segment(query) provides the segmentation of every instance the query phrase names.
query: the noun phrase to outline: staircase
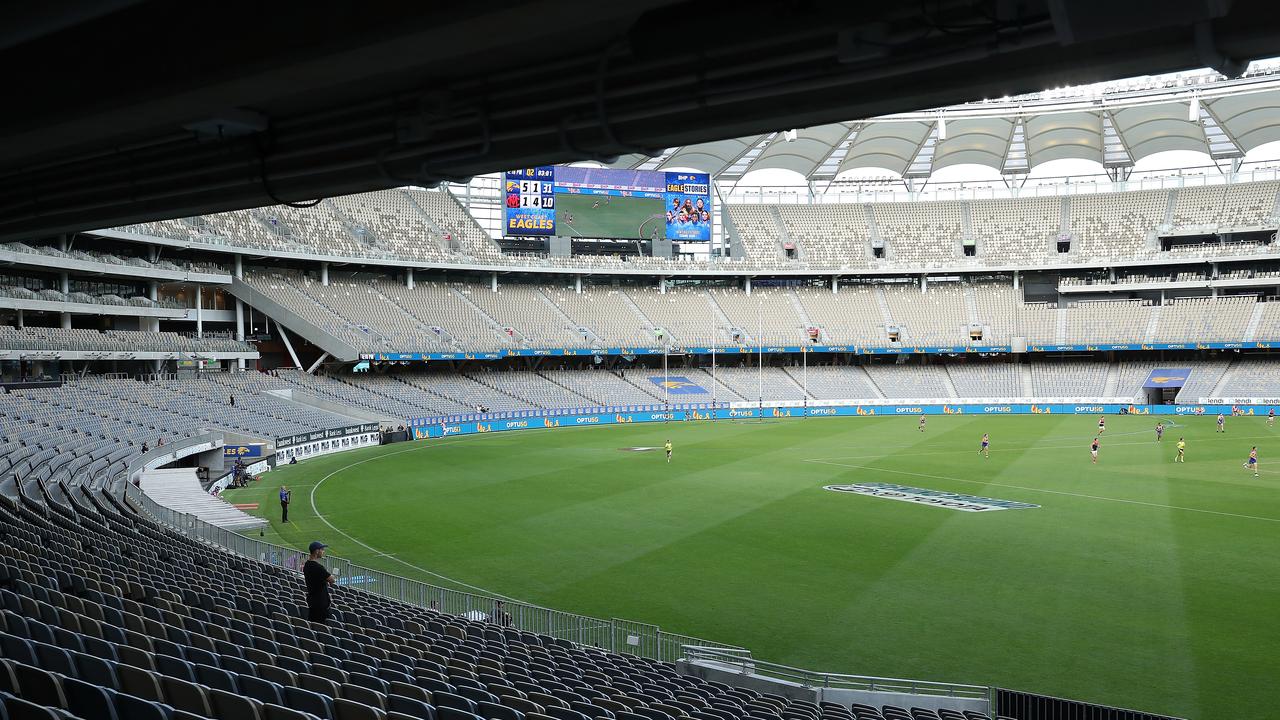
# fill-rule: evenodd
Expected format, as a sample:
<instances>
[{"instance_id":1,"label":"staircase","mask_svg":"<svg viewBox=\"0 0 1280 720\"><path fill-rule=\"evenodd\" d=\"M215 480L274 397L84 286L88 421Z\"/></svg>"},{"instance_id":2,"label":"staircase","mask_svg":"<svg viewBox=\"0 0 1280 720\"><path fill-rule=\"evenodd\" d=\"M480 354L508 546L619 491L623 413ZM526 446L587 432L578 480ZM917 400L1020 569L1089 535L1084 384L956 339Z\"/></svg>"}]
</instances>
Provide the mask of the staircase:
<instances>
[{"instance_id":1,"label":"staircase","mask_svg":"<svg viewBox=\"0 0 1280 720\"><path fill-rule=\"evenodd\" d=\"M976 293L972 286L966 286L964 289L964 296L966 309L968 317L968 321L971 325L982 324L980 319L976 301Z\"/></svg>"},{"instance_id":2,"label":"staircase","mask_svg":"<svg viewBox=\"0 0 1280 720\"><path fill-rule=\"evenodd\" d=\"M1019 370L1021 393L1023 397L1031 398L1035 396L1033 377L1030 365L1024 364L1020 364Z\"/></svg>"},{"instance_id":3,"label":"staircase","mask_svg":"<svg viewBox=\"0 0 1280 720\"><path fill-rule=\"evenodd\" d=\"M504 344L510 343L514 337L507 336L503 329L503 325L499 323L468 296L456 288L450 287L449 292L462 300L476 312L487 320L491 330L501 341ZM515 336L523 345L524 337L519 333L515 331Z\"/></svg>"},{"instance_id":4,"label":"staircase","mask_svg":"<svg viewBox=\"0 0 1280 720\"><path fill-rule=\"evenodd\" d=\"M462 350L461 345L454 340L452 336L442 329L438 332L431 326L424 322L396 300L380 290L376 285L370 285L374 291L389 307L405 316L427 337L435 339L441 346L448 350ZM403 348L409 345L402 345Z\"/></svg>"},{"instance_id":5,"label":"staircase","mask_svg":"<svg viewBox=\"0 0 1280 720\"><path fill-rule=\"evenodd\" d=\"M770 206L770 213L776 224L778 233L778 245L776 249L777 257L781 259L786 257L785 248L785 243L791 241L786 225L776 206ZM797 242L797 252L799 255L799 246Z\"/></svg>"},{"instance_id":6,"label":"staircase","mask_svg":"<svg viewBox=\"0 0 1280 720\"><path fill-rule=\"evenodd\" d=\"M717 320L719 327L731 330L736 327L724 312L722 308L715 299L714 294L710 290L702 292ZM756 342L764 342L758 338L754 338L754 333L745 328L738 328L738 330L747 336L753 337ZM721 339L726 340L723 336Z\"/></svg>"},{"instance_id":7,"label":"staircase","mask_svg":"<svg viewBox=\"0 0 1280 720\"><path fill-rule=\"evenodd\" d=\"M582 398L592 405L605 406L610 404L607 400L600 398L596 398L590 397L540 372L535 373L543 379L559 387L568 393Z\"/></svg>"},{"instance_id":8,"label":"staircase","mask_svg":"<svg viewBox=\"0 0 1280 720\"><path fill-rule=\"evenodd\" d=\"M453 242L456 247L450 247L445 243L444 238L447 233L435 221L418 203L411 194L402 190L397 190L405 195L409 202L416 212L418 216L431 231L429 240L436 243L446 255L452 252L461 250L461 240L453 236Z\"/></svg>"},{"instance_id":9,"label":"staircase","mask_svg":"<svg viewBox=\"0 0 1280 720\"><path fill-rule=\"evenodd\" d=\"M1116 396L1119 380L1119 372L1117 363L1107 363L1107 371L1102 396L1105 398L1111 398Z\"/></svg>"},{"instance_id":10,"label":"staircase","mask_svg":"<svg viewBox=\"0 0 1280 720\"><path fill-rule=\"evenodd\" d=\"M1243 341L1248 342L1254 341L1256 337L1258 328L1261 322L1265 306L1264 302L1258 302L1253 309L1250 319L1243 337Z\"/></svg>"},{"instance_id":11,"label":"staircase","mask_svg":"<svg viewBox=\"0 0 1280 720\"><path fill-rule=\"evenodd\" d=\"M1212 390L1207 397L1223 397L1225 388L1230 380L1231 374L1235 366L1235 360L1229 362L1228 366Z\"/></svg>"},{"instance_id":12,"label":"staircase","mask_svg":"<svg viewBox=\"0 0 1280 720\"><path fill-rule=\"evenodd\" d=\"M1067 329L1067 315L1068 309L1059 307L1056 311L1056 323L1057 327L1055 332L1056 344L1062 345L1067 343L1066 335Z\"/></svg>"},{"instance_id":13,"label":"staircase","mask_svg":"<svg viewBox=\"0 0 1280 720\"><path fill-rule=\"evenodd\" d=\"M882 240L871 204L863 204L869 241L872 248L877 242ZM870 246L866 252L871 253ZM886 248L886 255L889 253Z\"/></svg>"},{"instance_id":14,"label":"staircase","mask_svg":"<svg viewBox=\"0 0 1280 720\"><path fill-rule=\"evenodd\" d=\"M876 286L873 293L875 296L882 315L882 321L886 327L894 324L883 288Z\"/></svg>"},{"instance_id":15,"label":"staircase","mask_svg":"<svg viewBox=\"0 0 1280 720\"><path fill-rule=\"evenodd\" d=\"M399 375L390 376L395 380L435 398L466 408L470 411L472 409L467 404L424 385L420 385L410 381ZM438 414L445 415L458 412L460 411L455 409L448 412L441 410L437 410Z\"/></svg>"},{"instance_id":16,"label":"staircase","mask_svg":"<svg viewBox=\"0 0 1280 720\"><path fill-rule=\"evenodd\" d=\"M946 367L944 365L942 375L943 382L948 394L948 397L954 398L958 398L960 397L955 387L950 374Z\"/></svg>"},{"instance_id":17,"label":"staircase","mask_svg":"<svg viewBox=\"0 0 1280 720\"><path fill-rule=\"evenodd\" d=\"M604 344L604 340L590 328L579 324L567 315L546 293L544 289L538 287L537 291L541 299L552 311L556 315L565 323L567 327L579 334L585 334L587 338L591 343L593 347L602 347Z\"/></svg>"},{"instance_id":18,"label":"staircase","mask_svg":"<svg viewBox=\"0 0 1280 720\"><path fill-rule=\"evenodd\" d=\"M647 328L652 338L656 326L651 319L646 316L645 314L628 294L619 288L618 295L643 323L643 327Z\"/></svg>"},{"instance_id":19,"label":"staircase","mask_svg":"<svg viewBox=\"0 0 1280 720\"><path fill-rule=\"evenodd\" d=\"M783 367L784 374L792 383L796 388L800 390L807 398L812 399L813 397L804 386L803 381L803 368Z\"/></svg>"},{"instance_id":20,"label":"staircase","mask_svg":"<svg viewBox=\"0 0 1280 720\"><path fill-rule=\"evenodd\" d=\"M857 366L855 371L861 373L865 378L868 385L872 390L874 392L877 399L885 399L886 396L882 389L875 383L873 376L870 375L863 366Z\"/></svg>"},{"instance_id":21,"label":"staircase","mask_svg":"<svg viewBox=\"0 0 1280 720\"><path fill-rule=\"evenodd\" d=\"M967 245L969 241L973 240L975 236L973 226L970 202L965 201L961 203L961 242L962 246ZM975 246L975 251L980 254L982 249Z\"/></svg>"},{"instance_id":22,"label":"staircase","mask_svg":"<svg viewBox=\"0 0 1280 720\"><path fill-rule=\"evenodd\" d=\"M536 402L528 398L522 397L497 387L489 383L482 379L483 375L481 372L474 375L461 373L462 376L493 391L494 393L508 397L533 407L547 409L547 406Z\"/></svg>"},{"instance_id":23,"label":"staircase","mask_svg":"<svg viewBox=\"0 0 1280 720\"><path fill-rule=\"evenodd\" d=\"M1148 343L1153 342L1158 330L1160 320L1163 310L1163 305L1159 306L1152 306L1149 321L1144 336L1144 342Z\"/></svg>"}]
</instances>

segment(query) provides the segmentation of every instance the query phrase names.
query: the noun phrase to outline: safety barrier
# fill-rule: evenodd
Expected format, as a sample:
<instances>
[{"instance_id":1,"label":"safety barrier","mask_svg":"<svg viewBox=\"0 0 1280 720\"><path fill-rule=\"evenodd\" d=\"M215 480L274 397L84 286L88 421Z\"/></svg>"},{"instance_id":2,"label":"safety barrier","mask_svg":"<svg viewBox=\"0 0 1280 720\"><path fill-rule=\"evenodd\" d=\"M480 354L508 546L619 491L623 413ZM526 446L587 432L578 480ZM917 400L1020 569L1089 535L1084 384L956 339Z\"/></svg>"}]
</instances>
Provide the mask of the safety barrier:
<instances>
[{"instance_id":1,"label":"safety barrier","mask_svg":"<svg viewBox=\"0 0 1280 720\"><path fill-rule=\"evenodd\" d=\"M362 566L336 556L325 556L326 563L342 587L361 590L426 609L476 620L483 620L584 645L674 663L684 645L692 645L733 650L749 656L749 651L739 647L663 631L656 626L618 619L602 619L560 611L499 596L483 595L442 587ZM135 486L129 485L124 490L125 501L138 512L191 539L219 547L239 555L297 572L301 583L301 569L308 557L305 553L249 537L205 522L189 514L178 512L158 504Z\"/></svg>"}]
</instances>

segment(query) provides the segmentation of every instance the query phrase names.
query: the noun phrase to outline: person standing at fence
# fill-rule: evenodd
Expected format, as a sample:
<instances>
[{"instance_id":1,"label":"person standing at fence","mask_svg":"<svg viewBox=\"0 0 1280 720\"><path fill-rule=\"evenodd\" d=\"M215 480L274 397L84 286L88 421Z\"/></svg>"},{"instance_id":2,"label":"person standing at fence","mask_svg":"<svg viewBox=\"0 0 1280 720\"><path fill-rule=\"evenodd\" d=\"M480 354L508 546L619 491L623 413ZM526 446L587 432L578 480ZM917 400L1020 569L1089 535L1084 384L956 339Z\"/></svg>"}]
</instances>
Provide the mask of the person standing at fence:
<instances>
[{"instance_id":1,"label":"person standing at fence","mask_svg":"<svg viewBox=\"0 0 1280 720\"><path fill-rule=\"evenodd\" d=\"M287 486L281 486L279 492L279 499L282 515L281 523L285 523L289 522L288 515L288 509L291 498L291 491L287 490Z\"/></svg>"},{"instance_id":2,"label":"person standing at fence","mask_svg":"<svg viewBox=\"0 0 1280 720\"><path fill-rule=\"evenodd\" d=\"M331 608L331 586L336 584L336 577L328 571L320 561L324 558L327 545L317 540L309 544L309 557L303 566L303 571L306 589L308 608L308 619L312 622L324 623L329 619Z\"/></svg>"}]
</instances>

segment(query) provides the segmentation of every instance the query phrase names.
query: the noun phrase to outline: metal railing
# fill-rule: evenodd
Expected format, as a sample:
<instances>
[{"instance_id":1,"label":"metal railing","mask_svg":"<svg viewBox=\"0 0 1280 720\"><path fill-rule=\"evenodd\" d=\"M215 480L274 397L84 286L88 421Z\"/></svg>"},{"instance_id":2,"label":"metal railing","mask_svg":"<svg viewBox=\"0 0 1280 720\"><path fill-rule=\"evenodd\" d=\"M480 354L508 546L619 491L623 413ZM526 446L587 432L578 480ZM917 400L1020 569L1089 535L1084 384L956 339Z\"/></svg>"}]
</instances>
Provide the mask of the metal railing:
<instances>
[{"instance_id":1,"label":"metal railing","mask_svg":"<svg viewBox=\"0 0 1280 720\"><path fill-rule=\"evenodd\" d=\"M755 675L796 684L806 688L822 688L911 694L987 700L992 689L986 686L821 672L808 670L757 660L736 651L720 648L686 645L682 650L684 659L692 663L700 663L746 675Z\"/></svg>"},{"instance_id":2,"label":"metal railing","mask_svg":"<svg viewBox=\"0 0 1280 720\"><path fill-rule=\"evenodd\" d=\"M617 619L601 619L552 609L500 596L480 594L438 586L359 565L340 557L326 556L326 564L337 578L339 587L360 590L418 607L477 620L482 620L587 646L669 662L679 659L683 648L690 645L725 650L749 657L751 652L742 648L663 631L656 626ZM300 573L307 557L305 553L245 536L203 521L192 515L159 505L136 486L126 485L124 492L125 501L141 514L191 539L216 546L239 555ZM341 596L335 602L336 610L341 611Z\"/></svg>"}]
</instances>

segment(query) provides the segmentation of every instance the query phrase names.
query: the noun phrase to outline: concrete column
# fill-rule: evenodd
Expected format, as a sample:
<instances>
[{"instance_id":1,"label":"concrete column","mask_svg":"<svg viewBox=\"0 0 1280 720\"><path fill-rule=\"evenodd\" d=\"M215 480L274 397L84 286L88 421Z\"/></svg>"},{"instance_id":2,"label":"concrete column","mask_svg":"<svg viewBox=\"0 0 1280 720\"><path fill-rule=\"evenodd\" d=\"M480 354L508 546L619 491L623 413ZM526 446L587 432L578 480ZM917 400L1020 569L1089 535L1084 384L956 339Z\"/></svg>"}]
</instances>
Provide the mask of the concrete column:
<instances>
[{"instance_id":1,"label":"concrete column","mask_svg":"<svg viewBox=\"0 0 1280 720\"><path fill-rule=\"evenodd\" d=\"M329 286L329 262L321 262L320 266L321 272L321 282L322 286Z\"/></svg>"},{"instance_id":2,"label":"concrete column","mask_svg":"<svg viewBox=\"0 0 1280 720\"><path fill-rule=\"evenodd\" d=\"M1020 272L1015 270L1013 274L1013 289L1019 289L1020 285Z\"/></svg>"},{"instance_id":3,"label":"concrete column","mask_svg":"<svg viewBox=\"0 0 1280 720\"><path fill-rule=\"evenodd\" d=\"M491 292L498 292L498 274L494 271L491 275Z\"/></svg>"},{"instance_id":4,"label":"concrete column","mask_svg":"<svg viewBox=\"0 0 1280 720\"><path fill-rule=\"evenodd\" d=\"M922 274L920 277L920 288L922 293L927 292L927 288L928 284L927 276Z\"/></svg>"},{"instance_id":5,"label":"concrete column","mask_svg":"<svg viewBox=\"0 0 1280 720\"><path fill-rule=\"evenodd\" d=\"M406 275L406 289L412 289L415 287L414 282L414 269L411 267L407 268Z\"/></svg>"},{"instance_id":6,"label":"concrete column","mask_svg":"<svg viewBox=\"0 0 1280 720\"><path fill-rule=\"evenodd\" d=\"M838 293L838 277L834 275L831 276L830 285L832 293L834 294Z\"/></svg>"},{"instance_id":7,"label":"concrete column","mask_svg":"<svg viewBox=\"0 0 1280 720\"><path fill-rule=\"evenodd\" d=\"M234 257L234 277L236 278L243 279L243 265L242 256L237 253Z\"/></svg>"},{"instance_id":8,"label":"concrete column","mask_svg":"<svg viewBox=\"0 0 1280 720\"><path fill-rule=\"evenodd\" d=\"M60 321L61 328L66 329L71 329L71 313L60 313Z\"/></svg>"},{"instance_id":9,"label":"concrete column","mask_svg":"<svg viewBox=\"0 0 1280 720\"><path fill-rule=\"evenodd\" d=\"M582 290L582 279L581 275L575 275L575 293L581 294Z\"/></svg>"},{"instance_id":10,"label":"concrete column","mask_svg":"<svg viewBox=\"0 0 1280 720\"><path fill-rule=\"evenodd\" d=\"M244 341L244 306L241 299L236 298L235 305L236 340L240 341Z\"/></svg>"},{"instance_id":11,"label":"concrete column","mask_svg":"<svg viewBox=\"0 0 1280 720\"><path fill-rule=\"evenodd\" d=\"M63 253L67 252L69 245L68 241L68 237L65 233L59 236L59 248Z\"/></svg>"},{"instance_id":12,"label":"concrete column","mask_svg":"<svg viewBox=\"0 0 1280 720\"><path fill-rule=\"evenodd\" d=\"M154 303L158 301L158 281L153 280L149 282L148 297ZM160 322L159 318L151 318L150 323L151 330L158 332Z\"/></svg>"},{"instance_id":13,"label":"concrete column","mask_svg":"<svg viewBox=\"0 0 1280 720\"><path fill-rule=\"evenodd\" d=\"M196 284L195 307L197 338L203 338L202 296L202 286Z\"/></svg>"},{"instance_id":14,"label":"concrete column","mask_svg":"<svg viewBox=\"0 0 1280 720\"><path fill-rule=\"evenodd\" d=\"M25 327L24 322L24 312L20 307L17 311L17 327L21 328Z\"/></svg>"},{"instance_id":15,"label":"concrete column","mask_svg":"<svg viewBox=\"0 0 1280 720\"><path fill-rule=\"evenodd\" d=\"M660 294L665 294L667 289L666 278L665 276L659 276L659 288Z\"/></svg>"},{"instance_id":16,"label":"concrete column","mask_svg":"<svg viewBox=\"0 0 1280 720\"><path fill-rule=\"evenodd\" d=\"M69 287L69 274L65 272L61 272L59 277L60 283L60 291L65 294L70 292Z\"/></svg>"},{"instance_id":17,"label":"concrete column","mask_svg":"<svg viewBox=\"0 0 1280 720\"><path fill-rule=\"evenodd\" d=\"M750 277L745 277L743 287L745 294L750 295L752 294L752 282Z\"/></svg>"},{"instance_id":18,"label":"concrete column","mask_svg":"<svg viewBox=\"0 0 1280 720\"><path fill-rule=\"evenodd\" d=\"M1111 282L1114 283L1116 280L1116 273L1115 268L1109 268L1109 277Z\"/></svg>"}]
</instances>

